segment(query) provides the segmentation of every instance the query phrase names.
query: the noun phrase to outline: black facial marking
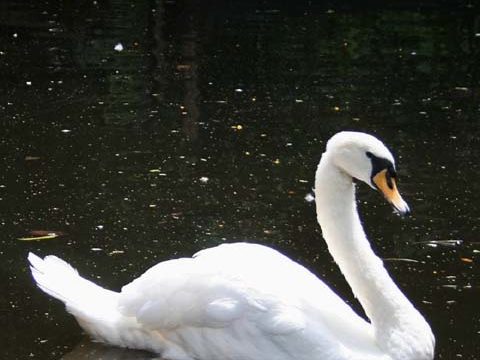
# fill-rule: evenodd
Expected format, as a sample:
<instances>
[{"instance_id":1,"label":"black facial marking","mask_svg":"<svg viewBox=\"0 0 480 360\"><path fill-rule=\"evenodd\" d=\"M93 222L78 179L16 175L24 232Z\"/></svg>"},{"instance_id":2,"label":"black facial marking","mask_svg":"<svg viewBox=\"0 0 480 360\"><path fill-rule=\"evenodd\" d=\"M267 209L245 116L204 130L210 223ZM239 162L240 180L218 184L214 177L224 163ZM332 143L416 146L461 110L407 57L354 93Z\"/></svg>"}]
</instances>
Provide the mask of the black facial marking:
<instances>
[{"instance_id":1,"label":"black facial marking","mask_svg":"<svg viewBox=\"0 0 480 360\"><path fill-rule=\"evenodd\" d=\"M371 177L372 178L376 175L381 171L387 169L386 177L387 183L390 189L393 189L393 184L392 179L395 179L397 176L396 172L391 161L384 158L381 158L376 156L370 152L366 152L366 156L371 159L372 166L372 170Z\"/></svg>"},{"instance_id":2,"label":"black facial marking","mask_svg":"<svg viewBox=\"0 0 480 360\"><path fill-rule=\"evenodd\" d=\"M393 186L392 177L390 170L388 169L386 173L386 178L388 187L392 190L393 190Z\"/></svg>"}]
</instances>

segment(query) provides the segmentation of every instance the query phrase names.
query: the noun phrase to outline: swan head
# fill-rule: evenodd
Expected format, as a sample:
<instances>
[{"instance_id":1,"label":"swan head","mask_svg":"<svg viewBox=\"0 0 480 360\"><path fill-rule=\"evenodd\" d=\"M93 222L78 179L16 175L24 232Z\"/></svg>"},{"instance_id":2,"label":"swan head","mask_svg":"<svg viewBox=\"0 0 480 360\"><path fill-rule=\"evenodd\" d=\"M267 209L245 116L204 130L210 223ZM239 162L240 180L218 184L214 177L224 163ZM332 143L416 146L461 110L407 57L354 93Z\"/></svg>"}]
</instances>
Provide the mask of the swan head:
<instances>
[{"instance_id":1,"label":"swan head","mask_svg":"<svg viewBox=\"0 0 480 360\"><path fill-rule=\"evenodd\" d=\"M395 162L393 156L386 146L379 140L373 136L364 133L344 131L336 134L328 141L326 155L330 156L334 164L342 171L351 177L364 182L374 189L380 191L386 199L394 208L397 213L401 215L407 215L410 211L408 204L404 201L397 189L396 182L397 177L395 167Z\"/></svg>"}]
</instances>

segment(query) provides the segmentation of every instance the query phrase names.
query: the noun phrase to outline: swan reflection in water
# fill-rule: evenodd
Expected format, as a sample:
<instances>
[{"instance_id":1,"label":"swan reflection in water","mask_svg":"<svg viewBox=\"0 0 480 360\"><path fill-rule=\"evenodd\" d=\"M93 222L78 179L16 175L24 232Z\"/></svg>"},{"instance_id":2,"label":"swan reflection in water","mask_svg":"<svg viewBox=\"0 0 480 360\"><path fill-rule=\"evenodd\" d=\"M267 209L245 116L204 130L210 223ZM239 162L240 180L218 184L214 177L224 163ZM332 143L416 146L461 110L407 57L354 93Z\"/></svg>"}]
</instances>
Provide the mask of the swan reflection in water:
<instances>
[{"instance_id":1,"label":"swan reflection in water","mask_svg":"<svg viewBox=\"0 0 480 360\"><path fill-rule=\"evenodd\" d=\"M115 347L92 341L87 338L85 338L70 352L64 355L60 360L162 360L161 357L156 357L156 355L148 352Z\"/></svg>"}]
</instances>

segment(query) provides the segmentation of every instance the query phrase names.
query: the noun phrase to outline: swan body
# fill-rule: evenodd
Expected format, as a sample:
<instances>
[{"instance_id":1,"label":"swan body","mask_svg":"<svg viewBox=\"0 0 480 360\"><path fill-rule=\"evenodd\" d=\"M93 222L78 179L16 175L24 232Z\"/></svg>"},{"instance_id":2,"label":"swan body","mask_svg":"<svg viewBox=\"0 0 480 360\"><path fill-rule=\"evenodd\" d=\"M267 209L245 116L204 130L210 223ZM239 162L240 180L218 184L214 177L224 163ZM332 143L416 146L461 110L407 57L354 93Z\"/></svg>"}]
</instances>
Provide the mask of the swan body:
<instances>
[{"instance_id":1,"label":"swan body","mask_svg":"<svg viewBox=\"0 0 480 360\"><path fill-rule=\"evenodd\" d=\"M83 278L66 262L52 255L42 259L33 254L28 254L33 277L41 289L64 302L68 311L73 314L84 330L97 340L120 346L153 351L170 360L433 360L434 338L428 324L390 278L381 261L371 249L360 222L355 203L354 177L380 190L400 214L408 212L408 207L396 190L393 156L377 138L362 133L342 132L331 139L317 169L315 186L317 215L328 248L364 309L369 321L364 320L323 282L305 268L272 249L264 246L246 243L225 244L201 251L192 257L161 262L124 287L119 293L107 290Z\"/></svg>"}]
</instances>

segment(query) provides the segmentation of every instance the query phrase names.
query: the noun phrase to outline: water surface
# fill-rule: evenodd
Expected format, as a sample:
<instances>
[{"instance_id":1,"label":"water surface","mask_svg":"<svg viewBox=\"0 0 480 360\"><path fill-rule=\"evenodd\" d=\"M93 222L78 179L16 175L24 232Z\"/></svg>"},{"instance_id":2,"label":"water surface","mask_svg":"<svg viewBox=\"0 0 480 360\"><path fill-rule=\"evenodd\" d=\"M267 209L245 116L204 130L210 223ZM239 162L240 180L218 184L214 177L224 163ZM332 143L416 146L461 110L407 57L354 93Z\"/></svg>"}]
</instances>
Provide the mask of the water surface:
<instances>
[{"instance_id":1,"label":"water surface","mask_svg":"<svg viewBox=\"0 0 480 360\"><path fill-rule=\"evenodd\" d=\"M1 282L0 313L4 331L0 339L0 357L8 359L147 359L148 355L97 346L87 340L63 306L34 287L25 262L26 253L55 254L71 262L82 274L116 291L153 264L173 257L188 256L203 248L225 242L248 240L273 246L313 270L361 312L323 242L315 219L314 204L305 200L313 186L314 170L328 138L338 130L362 130L378 135L393 149L397 158L401 190L415 212L409 219L396 218L380 196L361 185L359 189L360 207L368 234L396 282L427 318L437 338L437 359L476 359L480 349L479 277L480 147L478 62L480 35L478 8L466 0L447 5L410 2L403 5L358 7L346 4L297 2L286 6L275 2L138 1L130 3L117 0L108 2L4 1L0 7L0 67L2 75L0 102L2 170L0 174ZM16 240L32 234L58 232L61 237L37 242Z\"/></svg>"}]
</instances>

